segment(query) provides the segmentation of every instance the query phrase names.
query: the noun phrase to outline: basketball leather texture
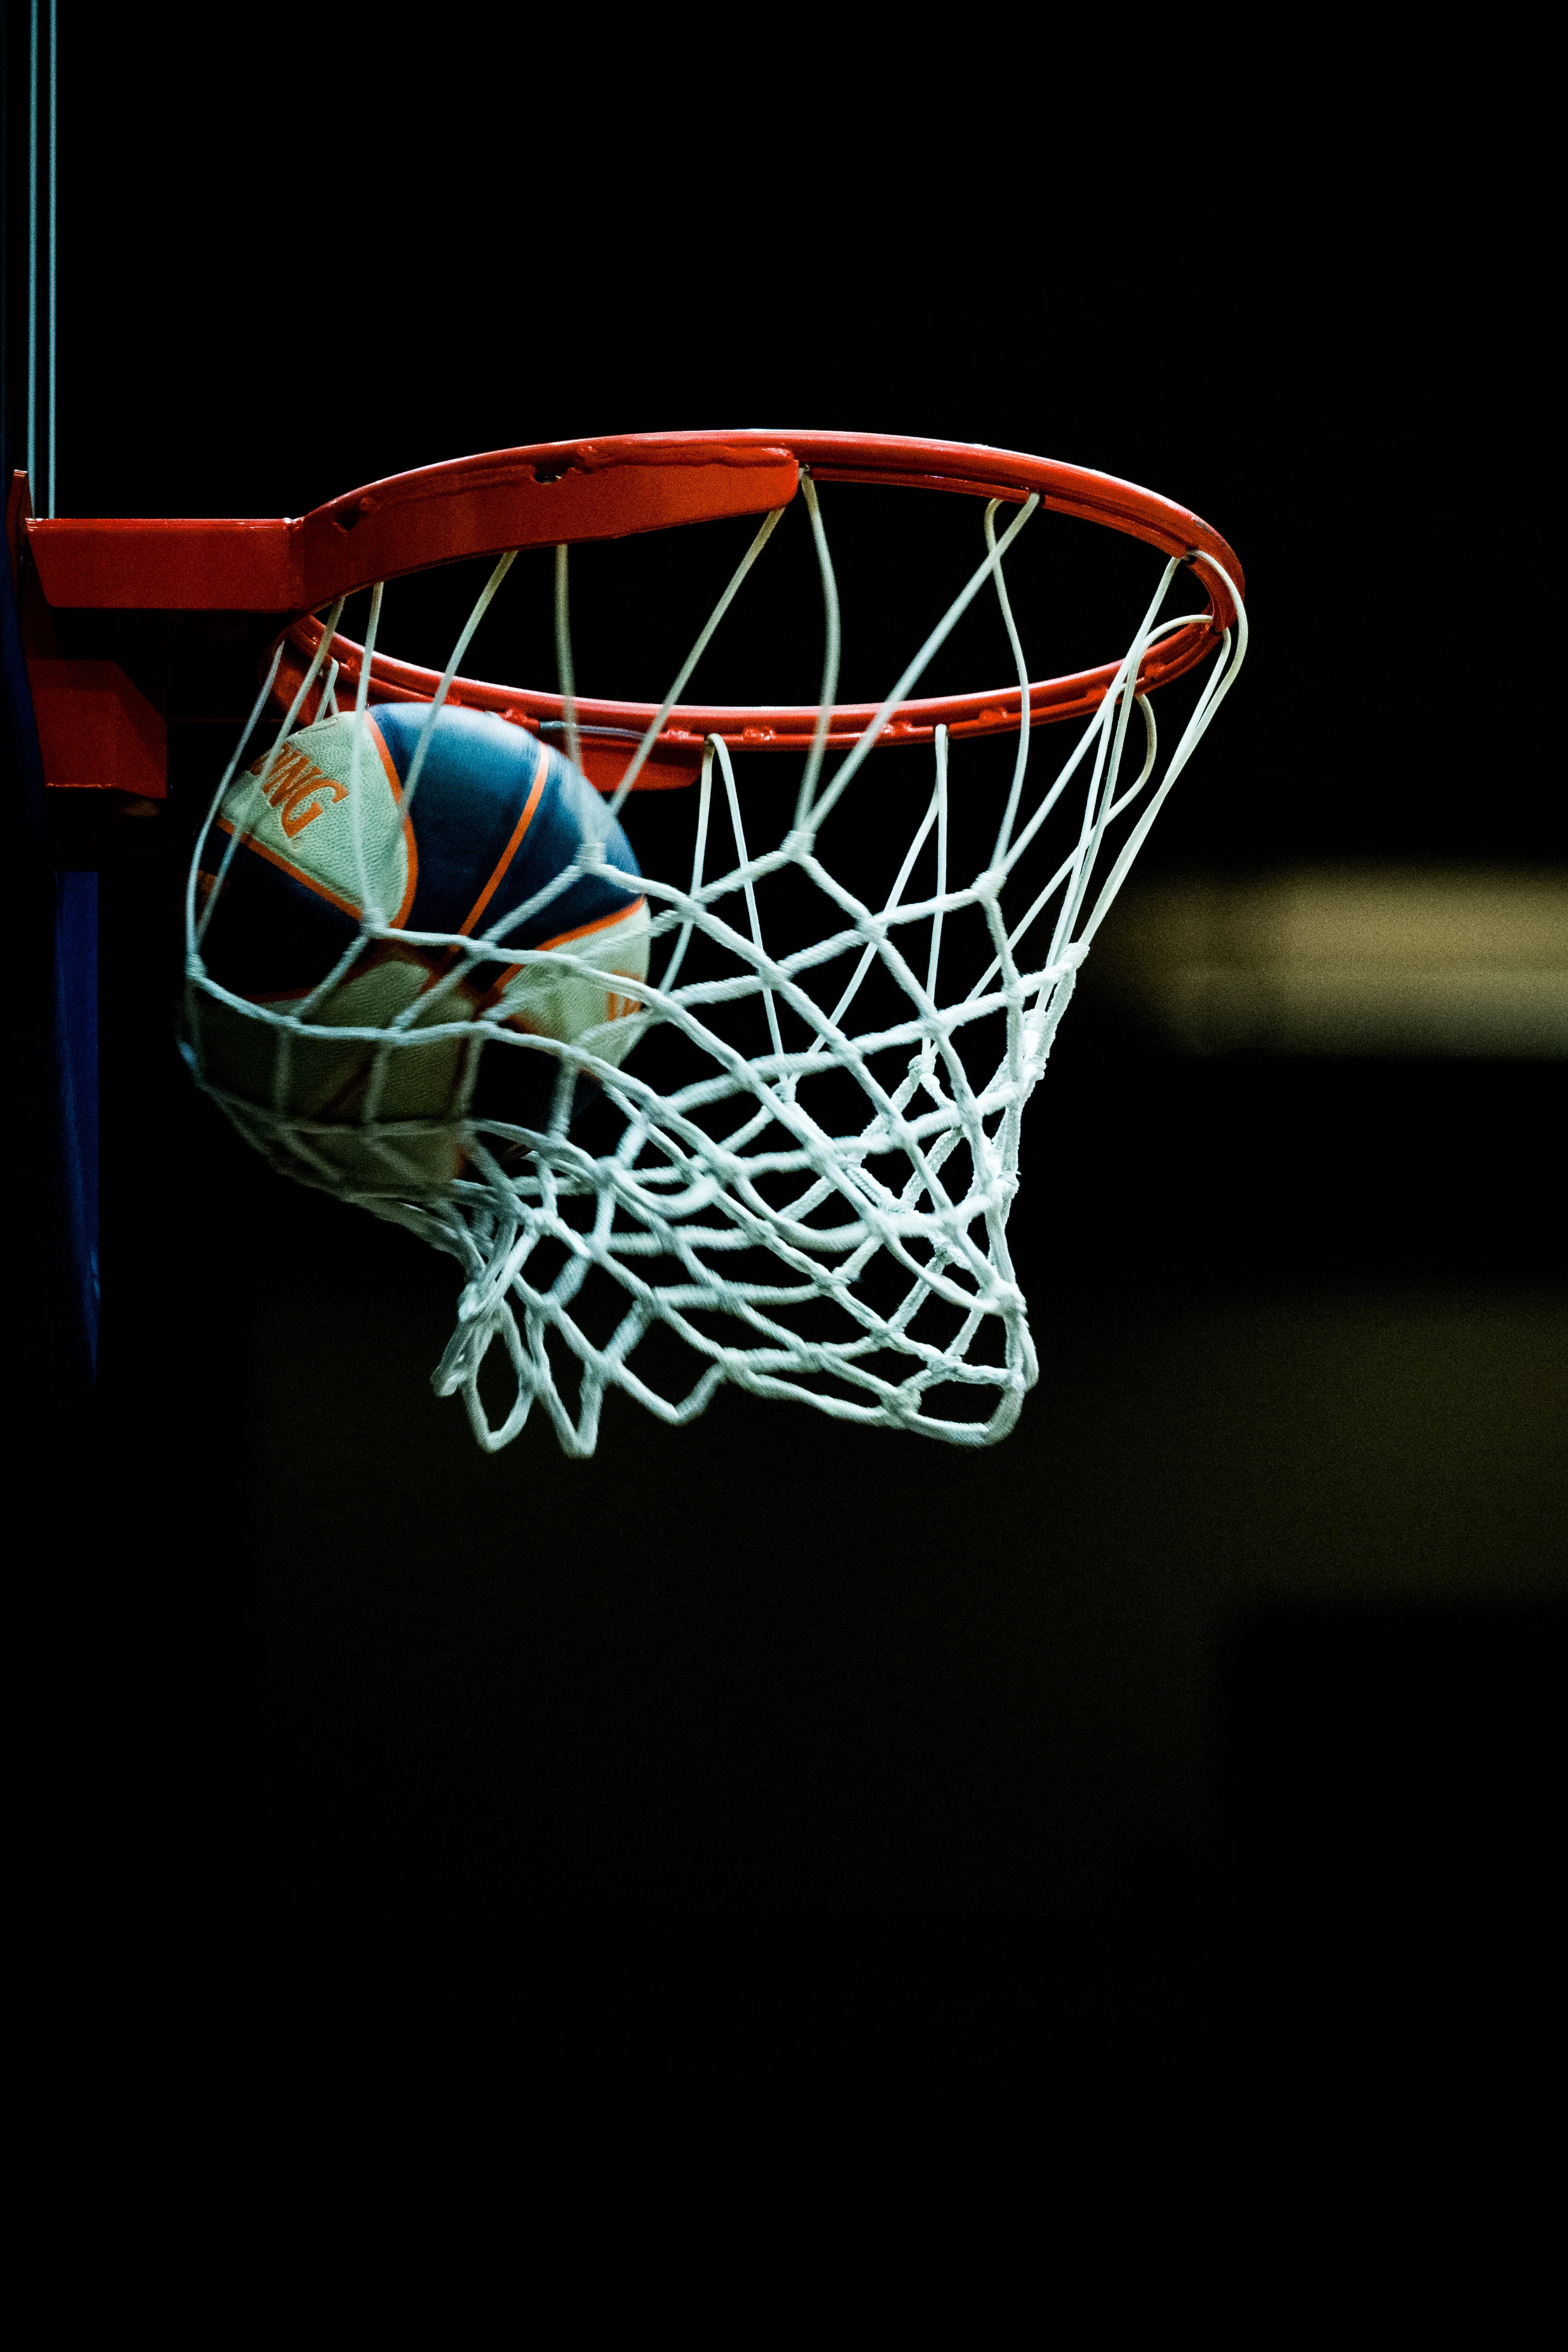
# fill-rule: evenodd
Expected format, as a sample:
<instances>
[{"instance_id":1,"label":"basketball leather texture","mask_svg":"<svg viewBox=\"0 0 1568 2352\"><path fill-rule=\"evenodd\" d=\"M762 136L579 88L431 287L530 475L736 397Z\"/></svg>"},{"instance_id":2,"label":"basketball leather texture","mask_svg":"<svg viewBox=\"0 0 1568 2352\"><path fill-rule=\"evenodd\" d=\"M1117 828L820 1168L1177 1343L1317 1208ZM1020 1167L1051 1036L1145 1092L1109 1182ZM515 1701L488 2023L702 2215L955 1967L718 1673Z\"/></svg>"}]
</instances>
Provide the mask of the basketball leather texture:
<instances>
[{"instance_id":1,"label":"basketball leather texture","mask_svg":"<svg viewBox=\"0 0 1568 2352\"><path fill-rule=\"evenodd\" d=\"M310 1013L310 1034L289 1034L203 994L195 1000L195 1055L207 1082L277 1123L306 1122L281 1139L289 1172L360 1191L427 1193L459 1172L463 1111L535 1129L548 1122L559 1067L553 1055L493 1038L469 1067L478 1042L461 1032L480 1013L517 1036L586 1042L595 1054L616 1065L631 1033L616 1029L637 1006L616 983L647 977L649 920L632 848L584 776L534 736L498 717L458 709L437 714L407 811L399 806L428 715L426 705L392 705L316 721L235 780L207 843L197 887L207 905L237 829L240 835L202 945L209 978L235 996L282 1013L321 986L355 939L367 907L398 936L373 943ZM482 936L565 874L564 887L508 933L501 956L468 966L451 941ZM413 1012L394 1045L331 1035L338 1028L383 1028ZM563 950L587 970L510 961L520 950ZM577 865L580 848L603 837L603 860Z\"/></svg>"}]
</instances>

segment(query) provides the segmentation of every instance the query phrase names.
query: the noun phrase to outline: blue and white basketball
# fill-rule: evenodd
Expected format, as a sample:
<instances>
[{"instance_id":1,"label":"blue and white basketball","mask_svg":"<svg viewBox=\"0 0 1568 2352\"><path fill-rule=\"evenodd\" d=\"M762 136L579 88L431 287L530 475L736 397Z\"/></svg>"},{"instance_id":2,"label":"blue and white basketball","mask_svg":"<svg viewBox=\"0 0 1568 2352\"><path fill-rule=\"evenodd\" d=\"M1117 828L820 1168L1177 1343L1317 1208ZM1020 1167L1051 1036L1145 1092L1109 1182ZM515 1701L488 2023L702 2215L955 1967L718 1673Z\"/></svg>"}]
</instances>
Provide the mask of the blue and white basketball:
<instances>
[{"instance_id":1,"label":"blue and white basketball","mask_svg":"<svg viewBox=\"0 0 1568 2352\"><path fill-rule=\"evenodd\" d=\"M366 909L389 929L309 1011L309 1031L291 1033L202 992L195 1000L190 1047L200 1071L257 1140L281 1134L289 1171L354 1191L437 1191L460 1171L465 1114L539 1129L548 1122L559 1065L552 1053L463 1034L481 1015L513 1035L581 1044L607 1065L621 1061L638 1000L618 984L647 978L649 921L635 856L584 777L536 737L497 716L444 709L434 721L409 806L402 799L429 715L426 705L384 704L360 720L346 713L309 725L235 780L205 850L197 887L207 905L237 835L201 950L209 978L235 999L284 1014L319 989L356 938ZM507 933L500 954L471 963L461 950L554 886L553 894ZM402 1034L387 1041L332 1036L333 1030L385 1030L396 1022Z\"/></svg>"}]
</instances>

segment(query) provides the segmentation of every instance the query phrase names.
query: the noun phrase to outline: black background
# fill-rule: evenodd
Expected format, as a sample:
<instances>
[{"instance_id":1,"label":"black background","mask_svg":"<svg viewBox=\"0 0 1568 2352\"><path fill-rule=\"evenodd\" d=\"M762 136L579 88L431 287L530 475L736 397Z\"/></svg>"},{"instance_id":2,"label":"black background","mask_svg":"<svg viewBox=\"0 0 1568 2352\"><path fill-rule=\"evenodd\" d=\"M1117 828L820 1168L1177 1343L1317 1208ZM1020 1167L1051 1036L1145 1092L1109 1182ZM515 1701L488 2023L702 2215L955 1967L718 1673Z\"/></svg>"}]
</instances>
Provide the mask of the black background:
<instances>
[{"instance_id":1,"label":"black background","mask_svg":"<svg viewBox=\"0 0 1568 2352\"><path fill-rule=\"evenodd\" d=\"M47 1727L34 1761L48 1936L112 2069L147 2056L259 2087L291 2063L357 2089L420 2075L577 2106L851 2101L867 2112L1194 2126L1227 2097L1426 2102L1540 2080L1552 1714L1561 1669L1563 1268L1551 1066L1175 1063L1121 1038L1087 988L1033 1109L1015 1239L1047 1370L1016 1436L983 1457L858 1433L730 1395L679 1434L613 1399L595 1462L564 1464L542 1428L489 1461L426 1385L451 1311L447 1271L398 1236L268 1180L186 1092L168 1039L178 844L158 866L103 879L104 1332L100 1395L56 1454L31 1646ZM1040 58L978 100L868 50L670 73L662 37L605 80L523 42L497 58L459 18L436 72L347 72L258 41L241 68L138 25L63 49L59 511L290 514L388 471L513 441L679 425L798 423L969 437L1082 461L1166 490L1223 530L1247 567L1255 653L1148 850L1150 871L1251 870L1300 860L1523 866L1561 860L1544 309L1532 186L1458 168L1453 96L1391 76L1362 102L1325 84L1292 128L1243 95L1223 128L1138 84L1068 100ZM847 625L869 690L918 615L922 524L899 518L884 543L889 604ZM584 589L579 683L663 654ZM718 554L658 542L670 613L696 612ZM177 824L213 771L216 730L187 727L172 746ZM1083 614L1114 647L1123 575L1086 553Z\"/></svg>"}]
</instances>

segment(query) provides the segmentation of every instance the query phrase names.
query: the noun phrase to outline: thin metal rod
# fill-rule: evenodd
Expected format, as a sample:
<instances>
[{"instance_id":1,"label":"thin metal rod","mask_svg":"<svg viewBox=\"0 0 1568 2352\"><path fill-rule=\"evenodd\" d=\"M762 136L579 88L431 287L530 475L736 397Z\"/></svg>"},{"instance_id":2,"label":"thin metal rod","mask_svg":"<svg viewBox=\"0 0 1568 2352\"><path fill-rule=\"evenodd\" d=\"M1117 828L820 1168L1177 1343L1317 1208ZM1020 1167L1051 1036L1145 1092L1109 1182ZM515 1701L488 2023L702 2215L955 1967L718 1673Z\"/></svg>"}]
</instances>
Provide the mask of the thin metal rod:
<instances>
[{"instance_id":1,"label":"thin metal rod","mask_svg":"<svg viewBox=\"0 0 1568 2352\"><path fill-rule=\"evenodd\" d=\"M58 117L57 19L58 0L49 0L48 62L49 71L47 247L48 272L47 470L47 515L52 518L56 511L57 282L57 121Z\"/></svg>"},{"instance_id":2,"label":"thin metal rod","mask_svg":"<svg viewBox=\"0 0 1568 2352\"><path fill-rule=\"evenodd\" d=\"M11 465L10 425L10 315L11 302L9 178L10 156L11 24L8 13L0 12L0 89L5 95L5 102L0 102L0 478L8 477Z\"/></svg>"},{"instance_id":3,"label":"thin metal rod","mask_svg":"<svg viewBox=\"0 0 1568 2352\"><path fill-rule=\"evenodd\" d=\"M29 138L28 360L26 446L26 468L30 488L37 484L37 252L38 100L38 0L31 0L30 29Z\"/></svg>"}]
</instances>

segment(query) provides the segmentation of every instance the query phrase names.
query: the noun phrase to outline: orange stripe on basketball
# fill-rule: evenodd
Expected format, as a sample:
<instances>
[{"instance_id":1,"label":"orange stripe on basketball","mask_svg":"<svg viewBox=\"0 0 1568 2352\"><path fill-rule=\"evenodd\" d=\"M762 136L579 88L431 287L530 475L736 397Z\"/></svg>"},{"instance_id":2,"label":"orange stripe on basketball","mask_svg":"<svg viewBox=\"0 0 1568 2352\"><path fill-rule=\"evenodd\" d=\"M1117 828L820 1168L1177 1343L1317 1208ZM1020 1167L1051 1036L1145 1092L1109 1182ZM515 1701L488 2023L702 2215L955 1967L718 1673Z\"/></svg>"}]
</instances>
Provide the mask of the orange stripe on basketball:
<instances>
[{"instance_id":1,"label":"orange stripe on basketball","mask_svg":"<svg viewBox=\"0 0 1568 2352\"><path fill-rule=\"evenodd\" d=\"M619 923L646 905L646 897L640 896L626 908L539 944L540 950L557 948ZM477 1010L483 1012L497 1002L524 966L520 962L505 969L478 1001ZM625 974L609 973L605 977L630 977Z\"/></svg>"},{"instance_id":2,"label":"orange stripe on basketball","mask_svg":"<svg viewBox=\"0 0 1568 2352\"><path fill-rule=\"evenodd\" d=\"M402 819L406 857L406 881L405 893L398 908L389 918L389 926L396 929L404 925L413 905L417 881L417 850L410 816L405 813ZM374 718L367 709L366 720L381 760L384 772L395 804L401 800L403 786L385 740Z\"/></svg>"},{"instance_id":3,"label":"orange stripe on basketball","mask_svg":"<svg viewBox=\"0 0 1568 2352\"><path fill-rule=\"evenodd\" d=\"M459 928L459 934L466 936L471 932L489 902L510 866L536 811L548 775L548 753L542 745L540 749L539 769L528 799L506 847L482 892Z\"/></svg>"},{"instance_id":4,"label":"orange stripe on basketball","mask_svg":"<svg viewBox=\"0 0 1568 2352\"><path fill-rule=\"evenodd\" d=\"M332 891L315 877L261 843L251 831L246 832L241 845L251 850L358 922L363 919L363 908ZM341 800L347 791L321 771L290 743L276 757L264 797L274 807L288 797L289 783L296 762L309 769L312 782L325 784ZM417 853L411 819L405 814L402 822L406 855L406 886L398 908L389 919L391 928L401 928L411 908L417 883ZM388 747L373 717L367 711L365 719L395 806L404 789ZM233 821L224 814L217 819L218 829L233 835ZM247 773L258 783L265 762L257 762Z\"/></svg>"},{"instance_id":5,"label":"orange stripe on basketball","mask_svg":"<svg viewBox=\"0 0 1568 2352\"><path fill-rule=\"evenodd\" d=\"M542 950L557 948L622 921L646 905L646 898L640 896L624 908L537 944Z\"/></svg>"},{"instance_id":6,"label":"orange stripe on basketball","mask_svg":"<svg viewBox=\"0 0 1568 2352\"><path fill-rule=\"evenodd\" d=\"M252 833L245 837L242 845L271 863L280 870L343 912L357 923L361 919L361 909L329 888L319 880L260 842ZM233 822L226 816L220 816L217 823L220 829L231 835L234 831Z\"/></svg>"}]
</instances>

